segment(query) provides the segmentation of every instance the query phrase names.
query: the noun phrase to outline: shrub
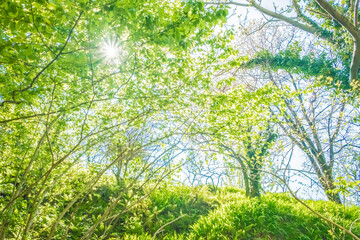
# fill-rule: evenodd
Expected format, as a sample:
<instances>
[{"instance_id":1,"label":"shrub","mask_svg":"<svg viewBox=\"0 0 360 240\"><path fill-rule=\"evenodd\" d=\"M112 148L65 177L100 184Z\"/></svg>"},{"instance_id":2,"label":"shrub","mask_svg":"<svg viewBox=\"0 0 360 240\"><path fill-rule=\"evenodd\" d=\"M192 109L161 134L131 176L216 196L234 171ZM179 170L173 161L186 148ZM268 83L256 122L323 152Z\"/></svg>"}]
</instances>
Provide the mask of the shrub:
<instances>
[{"instance_id":1,"label":"shrub","mask_svg":"<svg viewBox=\"0 0 360 240\"><path fill-rule=\"evenodd\" d=\"M213 211L207 216L203 216L197 223L192 226L192 232L187 239L225 239L301 239L305 240L328 239L341 239L343 233L337 229L335 229L325 221L319 218L309 211L294 199L284 194L267 194L258 199L243 198L238 201L232 201L225 204ZM342 206L334 203L318 201L309 201L313 208L336 221L342 223L347 227L356 219L359 214L359 208L355 207L349 207L346 214L347 220L342 220ZM353 233L360 233L358 224L353 229ZM347 240L352 238L346 235Z\"/></svg>"}]
</instances>

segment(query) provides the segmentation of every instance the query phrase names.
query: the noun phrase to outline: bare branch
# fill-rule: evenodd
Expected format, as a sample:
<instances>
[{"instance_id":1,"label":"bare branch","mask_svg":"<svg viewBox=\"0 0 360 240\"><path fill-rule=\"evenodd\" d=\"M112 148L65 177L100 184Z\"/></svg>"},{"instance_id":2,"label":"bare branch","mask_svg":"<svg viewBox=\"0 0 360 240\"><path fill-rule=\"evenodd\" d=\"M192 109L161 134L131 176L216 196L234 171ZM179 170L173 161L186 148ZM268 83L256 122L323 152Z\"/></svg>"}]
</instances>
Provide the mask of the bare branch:
<instances>
[{"instance_id":1,"label":"bare branch","mask_svg":"<svg viewBox=\"0 0 360 240\"><path fill-rule=\"evenodd\" d=\"M173 220L165 224L158 229L152 237L151 240L154 240L158 233L159 233L167 226L184 217L188 215L185 214L183 215L181 215Z\"/></svg>"},{"instance_id":2,"label":"bare branch","mask_svg":"<svg viewBox=\"0 0 360 240\"><path fill-rule=\"evenodd\" d=\"M354 25L357 29L358 23L358 12L359 4L359 0L356 0L355 4L354 15Z\"/></svg>"}]
</instances>

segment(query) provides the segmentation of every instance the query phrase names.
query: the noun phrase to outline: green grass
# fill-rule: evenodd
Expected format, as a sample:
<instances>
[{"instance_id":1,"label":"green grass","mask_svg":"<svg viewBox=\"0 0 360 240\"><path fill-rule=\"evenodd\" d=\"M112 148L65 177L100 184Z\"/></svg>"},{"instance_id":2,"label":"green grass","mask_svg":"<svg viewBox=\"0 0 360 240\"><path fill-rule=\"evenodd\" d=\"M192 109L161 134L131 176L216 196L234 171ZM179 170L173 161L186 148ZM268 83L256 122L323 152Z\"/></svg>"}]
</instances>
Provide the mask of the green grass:
<instances>
[{"instance_id":1,"label":"green grass","mask_svg":"<svg viewBox=\"0 0 360 240\"><path fill-rule=\"evenodd\" d=\"M235 188L221 188L216 193L212 193L205 187L194 188L183 186L173 186L167 185L154 192L147 201L148 214L142 219L138 219L140 227L134 231L126 231L122 237L126 239L149 239L163 225L171 221L182 214L186 214L187 216L167 226L157 235L157 239L187 239L191 240L204 239L210 240L227 239L300 239L305 240L328 239L343 239L343 233L315 215L287 194L271 193L263 195L260 199L250 199L245 197L243 191ZM326 201L306 201L310 206L321 213L347 228L360 216L360 208L353 206L347 206L344 214L344 206ZM360 235L360 224L355 223L352 228L353 233ZM345 235L345 239L353 239L350 237Z\"/></svg>"}]
</instances>

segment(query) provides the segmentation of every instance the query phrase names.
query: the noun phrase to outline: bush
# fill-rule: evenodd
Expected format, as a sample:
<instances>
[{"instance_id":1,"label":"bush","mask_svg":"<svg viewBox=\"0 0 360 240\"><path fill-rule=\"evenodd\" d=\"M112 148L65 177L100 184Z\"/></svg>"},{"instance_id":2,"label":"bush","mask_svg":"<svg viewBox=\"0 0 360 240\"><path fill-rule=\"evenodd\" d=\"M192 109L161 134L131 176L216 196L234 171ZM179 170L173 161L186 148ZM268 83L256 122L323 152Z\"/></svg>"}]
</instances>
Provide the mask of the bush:
<instances>
[{"instance_id":1,"label":"bush","mask_svg":"<svg viewBox=\"0 0 360 240\"><path fill-rule=\"evenodd\" d=\"M213 209L219 205L215 198L213 196L208 190L206 186L202 187L193 188L186 186L176 186L164 184L158 189L152 192L146 201L147 209L144 209L141 214L138 211L137 216L142 215L141 219L139 219L143 228L136 231L131 231L131 233L148 233L152 235L161 227L182 215L186 215L185 216L173 223L165 227L164 228L159 235L163 237L169 234L174 238L176 234L180 234L189 232L189 227L197 221L201 216L206 215Z\"/></svg>"},{"instance_id":2,"label":"bush","mask_svg":"<svg viewBox=\"0 0 360 240\"><path fill-rule=\"evenodd\" d=\"M343 233L339 230L334 228L326 222L319 218L309 211L294 199L285 194L267 194L258 199L243 198L238 201L232 201L225 204L213 211L207 216L203 216L197 223L192 226L192 232L187 239L225 239L301 239L305 240L328 239L341 239ZM347 220L343 221L343 206L334 203L321 201L309 201L309 204L316 210L336 221L343 224L348 228L352 222L356 219L359 214L359 208L355 207L348 207L345 216ZM359 224L352 228L354 233L360 233L359 228ZM346 235L347 240L352 238Z\"/></svg>"}]
</instances>

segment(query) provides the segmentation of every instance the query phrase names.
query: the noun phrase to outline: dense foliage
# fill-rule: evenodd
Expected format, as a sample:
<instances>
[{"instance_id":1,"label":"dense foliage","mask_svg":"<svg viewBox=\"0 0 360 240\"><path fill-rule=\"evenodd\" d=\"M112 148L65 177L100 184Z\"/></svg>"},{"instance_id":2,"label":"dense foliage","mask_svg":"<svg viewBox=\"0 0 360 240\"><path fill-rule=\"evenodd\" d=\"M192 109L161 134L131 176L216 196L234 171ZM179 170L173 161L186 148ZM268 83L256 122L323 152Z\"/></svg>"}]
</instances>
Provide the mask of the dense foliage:
<instances>
[{"instance_id":1,"label":"dense foliage","mask_svg":"<svg viewBox=\"0 0 360 240\"><path fill-rule=\"evenodd\" d=\"M256 1L207 3L194 0L113 0L37 0L33 1L5 0L0 5L0 239L237 239L359 239L358 207L360 200L360 164L359 104L360 32L358 24L359 1L329 2L325 0L294 1L285 9L268 10ZM288 24L279 24L272 21L247 21L238 29L224 25L229 17L229 5L252 7L266 15ZM302 201L292 190L304 181L309 179L310 191L331 202ZM291 194L265 193L281 189ZM212 182L210 191L200 183ZM183 176L188 171L191 181ZM288 17L287 13L296 14L295 18ZM217 185L231 185L227 189ZM243 189L231 188L239 184Z\"/></svg>"},{"instance_id":2,"label":"dense foliage","mask_svg":"<svg viewBox=\"0 0 360 240\"><path fill-rule=\"evenodd\" d=\"M305 239L342 239L343 233L312 214L296 201L286 194L265 194L259 199L250 199L245 196L243 191L236 188L222 188L210 193L207 186L193 188L181 186L163 186L159 191L155 191L149 198L148 202L139 208L133 210L128 215L133 217L132 225L128 225L130 229L122 231L128 239L151 239L157 229L181 215L185 216L165 227L157 236L166 239ZM347 208L344 213L343 206L322 201L308 201L313 208L348 227L358 217L359 211L358 207ZM352 225L352 231L357 234L360 230L359 223ZM149 211L154 215L140 214ZM153 229L149 228L149 224L155 227Z\"/></svg>"}]
</instances>

